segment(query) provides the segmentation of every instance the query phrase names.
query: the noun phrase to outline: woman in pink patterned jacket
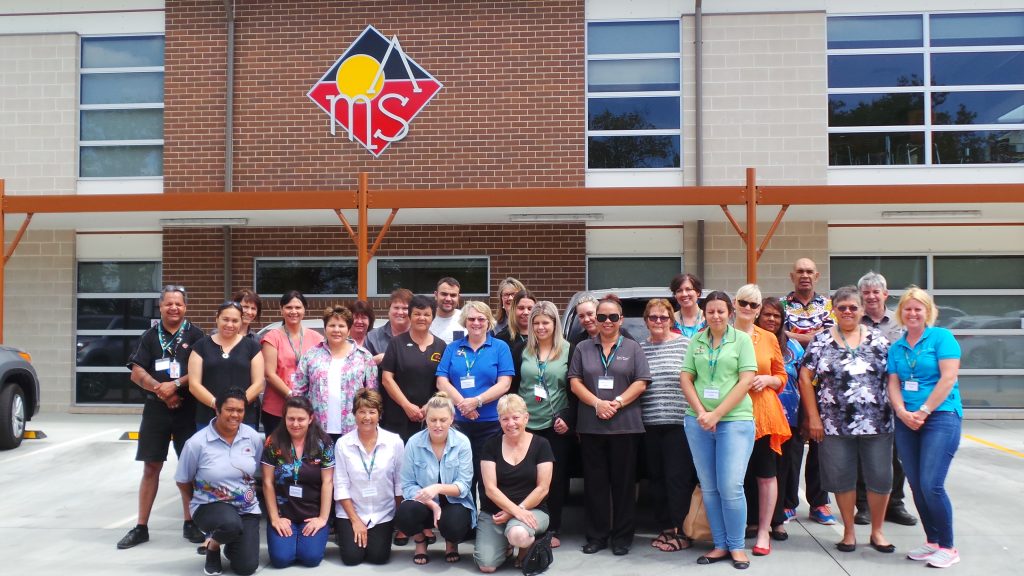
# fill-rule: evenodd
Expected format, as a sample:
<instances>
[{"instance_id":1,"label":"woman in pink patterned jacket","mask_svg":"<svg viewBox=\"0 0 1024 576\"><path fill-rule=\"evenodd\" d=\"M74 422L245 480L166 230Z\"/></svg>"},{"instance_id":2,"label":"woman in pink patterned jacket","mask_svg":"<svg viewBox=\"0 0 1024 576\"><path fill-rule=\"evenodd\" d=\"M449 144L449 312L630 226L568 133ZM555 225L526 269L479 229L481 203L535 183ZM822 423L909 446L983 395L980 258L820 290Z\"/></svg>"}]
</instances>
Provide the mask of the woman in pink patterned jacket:
<instances>
[{"instance_id":1,"label":"woman in pink patterned jacket","mask_svg":"<svg viewBox=\"0 0 1024 576\"><path fill-rule=\"evenodd\" d=\"M359 346L348 336L353 319L351 311L345 306L337 305L326 309L323 316L326 340L305 353L299 363L292 395L308 397L313 407L316 417L324 429L335 441L342 435L355 428L353 405L355 394L361 387L376 388L378 371L371 354L366 349Z\"/></svg>"}]
</instances>

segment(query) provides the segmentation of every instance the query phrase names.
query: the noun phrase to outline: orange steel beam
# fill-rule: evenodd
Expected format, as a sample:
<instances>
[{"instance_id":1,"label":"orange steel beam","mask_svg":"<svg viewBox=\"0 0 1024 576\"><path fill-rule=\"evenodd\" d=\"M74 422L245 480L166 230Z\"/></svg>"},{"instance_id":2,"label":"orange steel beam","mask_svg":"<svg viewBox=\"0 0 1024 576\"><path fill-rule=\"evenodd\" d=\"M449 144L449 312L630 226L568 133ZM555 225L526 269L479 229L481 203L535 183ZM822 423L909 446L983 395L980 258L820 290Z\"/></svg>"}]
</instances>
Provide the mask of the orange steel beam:
<instances>
[{"instance_id":1,"label":"orange steel beam","mask_svg":"<svg viewBox=\"0 0 1024 576\"><path fill-rule=\"evenodd\" d=\"M411 208L443 208L561 207L598 206L726 205L744 203L743 188L739 186L680 186L676 187L598 188L571 187L567 188L472 188L375 190L370 200L370 209Z\"/></svg>"},{"instance_id":2,"label":"orange steel beam","mask_svg":"<svg viewBox=\"0 0 1024 576\"><path fill-rule=\"evenodd\" d=\"M777 229L789 207L788 205L783 205L776 216L776 217L767 233L763 239L757 253L758 261L764 252L770 240Z\"/></svg>"},{"instance_id":3,"label":"orange steel beam","mask_svg":"<svg viewBox=\"0 0 1024 576\"><path fill-rule=\"evenodd\" d=\"M331 191L223 192L193 192L146 194L5 196L3 209L8 213L47 213L148 212L271 210L338 209L356 208L356 195L354 191L339 190Z\"/></svg>"},{"instance_id":4,"label":"orange steel beam","mask_svg":"<svg viewBox=\"0 0 1024 576\"><path fill-rule=\"evenodd\" d=\"M728 207L728 206L724 204L720 206L724 213L726 217L734 229L743 241L746 242L746 236L743 230L733 216Z\"/></svg>"},{"instance_id":5,"label":"orange steel beam","mask_svg":"<svg viewBox=\"0 0 1024 576\"><path fill-rule=\"evenodd\" d=\"M746 170L745 202L746 206L746 234L744 239L746 246L746 253L747 283L753 284L757 282L757 268L758 256L756 251L757 241L757 200L756 169L749 166Z\"/></svg>"},{"instance_id":6,"label":"orange steel beam","mask_svg":"<svg viewBox=\"0 0 1024 576\"><path fill-rule=\"evenodd\" d=\"M398 208L393 208L385 223L382 228L378 233L377 237L373 245L369 251L369 258L372 259L375 255L379 247L382 242L399 210Z\"/></svg>"},{"instance_id":7,"label":"orange steel beam","mask_svg":"<svg viewBox=\"0 0 1024 576\"><path fill-rule=\"evenodd\" d=\"M1024 183L1008 184L934 184L894 185L835 185L813 186L760 186L761 204L784 205L908 204L1013 203L1024 202Z\"/></svg>"},{"instance_id":8,"label":"orange steel beam","mask_svg":"<svg viewBox=\"0 0 1024 576\"><path fill-rule=\"evenodd\" d=\"M357 199L358 215L358 239L357 243L358 257L358 298L365 301L367 297L369 256L368 251L368 173L361 171L358 175L358 194Z\"/></svg>"},{"instance_id":9,"label":"orange steel beam","mask_svg":"<svg viewBox=\"0 0 1024 576\"><path fill-rule=\"evenodd\" d=\"M11 244L7 249L3 257L4 265L9 260L17 247L31 222L33 214L29 212L24 220L18 230Z\"/></svg>"},{"instance_id":10,"label":"orange steel beam","mask_svg":"<svg viewBox=\"0 0 1024 576\"><path fill-rule=\"evenodd\" d=\"M347 219L341 210L335 210L335 212L339 218L353 243L358 245L358 241L354 231Z\"/></svg>"}]
</instances>

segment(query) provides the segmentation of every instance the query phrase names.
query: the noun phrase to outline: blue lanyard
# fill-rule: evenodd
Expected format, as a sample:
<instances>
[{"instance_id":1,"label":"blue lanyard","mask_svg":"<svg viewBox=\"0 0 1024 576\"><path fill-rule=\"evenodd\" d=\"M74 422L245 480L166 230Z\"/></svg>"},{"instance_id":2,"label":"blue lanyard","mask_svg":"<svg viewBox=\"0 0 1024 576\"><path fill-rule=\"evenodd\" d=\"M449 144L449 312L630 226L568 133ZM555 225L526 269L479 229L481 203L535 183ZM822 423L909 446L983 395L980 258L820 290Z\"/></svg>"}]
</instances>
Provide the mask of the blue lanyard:
<instances>
[{"instance_id":1,"label":"blue lanyard","mask_svg":"<svg viewBox=\"0 0 1024 576\"><path fill-rule=\"evenodd\" d=\"M921 351L915 346L915 352L913 361L911 361L910 355L906 349L904 349L904 353L905 359L910 369L910 379L914 380L915 371L917 362L918 362Z\"/></svg>"},{"instance_id":2,"label":"blue lanyard","mask_svg":"<svg viewBox=\"0 0 1024 576\"><path fill-rule=\"evenodd\" d=\"M715 373L717 368L717 363L722 349L725 343L729 328L726 331L723 335L717 348L712 345L714 337L710 332L708 332L709 340L708 365L711 372L710 375L709 384L713 385Z\"/></svg>"},{"instance_id":3,"label":"blue lanyard","mask_svg":"<svg viewBox=\"0 0 1024 576\"><path fill-rule=\"evenodd\" d=\"M299 483L299 474L301 467L302 463L301 459L297 457L295 449L293 444L291 445L292 461L292 466L293 484L298 485Z\"/></svg>"},{"instance_id":4,"label":"blue lanyard","mask_svg":"<svg viewBox=\"0 0 1024 576\"><path fill-rule=\"evenodd\" d=\"M472 373L472 369L476 362L478 358L478 352L473 352L473 360L471 363L469 360L469 353L472 349L464 346L459 349L463 351L464 360L466 367L466 375L471 377Z\"/></svg>"},{"instance_id":5,"label":"blue lanyard","mask_svg":"<svg viewBox=\"0 0 1024 576\"><path fill-rule=\"evenodd\" d=\"M603 351L603 345L600 341L598 342L600 355L605 377L607 377L609 368L615 359L615 354L617 351L623 340L623 336L620 335L615 345L611 350L609 355L606 357Z\"/></svg>"},{"instance_id":6,"label":"blue lanyard","mask_svg":"<svg viewBox=\"0 0 1024 576\"><path fill-rule=\"evenodd\" d=\"M169 339L165 342L163 325L162 322L158 323L158 338L162 353L166 353L170 352L170 356L174 356L174 351L180 343L183 336L183 332L188 326L188 321L184 320L182 324L177 331L169 336Z\"/></svg>"}]
</instances>

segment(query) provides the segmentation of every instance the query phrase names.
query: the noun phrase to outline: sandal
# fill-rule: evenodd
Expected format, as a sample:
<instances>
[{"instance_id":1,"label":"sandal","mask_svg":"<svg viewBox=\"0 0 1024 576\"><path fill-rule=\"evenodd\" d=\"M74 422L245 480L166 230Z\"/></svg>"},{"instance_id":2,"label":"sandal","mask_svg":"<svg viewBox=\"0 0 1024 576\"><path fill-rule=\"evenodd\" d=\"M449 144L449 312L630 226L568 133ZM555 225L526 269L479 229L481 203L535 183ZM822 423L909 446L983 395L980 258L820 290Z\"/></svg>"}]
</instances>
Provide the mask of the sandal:
<instances>
[{"instance_id":1,"label":"sandal","mask_svg":"<svg viewBox=\"0 0 1024 576\"><path fill-rule=\"evenodd\" d=\"M418 552L413 555L413 560L414 564L419 565L424 565L429 563L430 559L428 555L425 551L426 547L426 539L414 540L415 545L416 543L417 549L420 545L424 545L424 552Z\"/></svg>"},{"instance_id":2,"label":"sandal","mask_svg":"<svg viewBox=\"0 0 1024 576\"><path fill-rule=\"evenodd\" d=\"M437 539L436 535L437 534L432 531L430 535L426 537L426 542L428 545L432 545L436 543Z\"/></svg>"},{"instance_id":3,"label":"sandal","mask_svg":"<svg viewBox=\"0 0 1024 576\"><path fill-rule=\"evenodd\" d=\"M660 543L656 548L663 552L675 552L690 548L692 544L685 535L678 533L670 533L667 539Z\"/></svg>"},{"instance_id":4,"label":"sandal","mask_svg":"<svg viewBox=\"0 0 1024 576\"><path fill-rule=\"evenodd\" d=\"M667 543L668 539L672 538L675 532L670 530L664 530L656 537L651 541L651 546L656 548L660 548L660 545Z\"/></svg>"},{"instance_id":5,"label":"sandal","mask_svg":"<svg viewBox=\"0 0 1024 576\"><path fill-rule=\"evenodd\" d=\"M445 561L448 563L458 563L461 559L461 555L456 551L452 551L445 554Z\"/></svg>"},{"instance_id":6,"label":"sandal","mask_svg":"<svg viewBox=\"0 0 1024 576\"><path fill-rule=\"evenodd\" d=\"M403 546L407 545L409 541L409 537L404 534L400 536L401 532L396 532L396 533L393 539L393 545L398 546Z\"/></svg>"}]
</instances>

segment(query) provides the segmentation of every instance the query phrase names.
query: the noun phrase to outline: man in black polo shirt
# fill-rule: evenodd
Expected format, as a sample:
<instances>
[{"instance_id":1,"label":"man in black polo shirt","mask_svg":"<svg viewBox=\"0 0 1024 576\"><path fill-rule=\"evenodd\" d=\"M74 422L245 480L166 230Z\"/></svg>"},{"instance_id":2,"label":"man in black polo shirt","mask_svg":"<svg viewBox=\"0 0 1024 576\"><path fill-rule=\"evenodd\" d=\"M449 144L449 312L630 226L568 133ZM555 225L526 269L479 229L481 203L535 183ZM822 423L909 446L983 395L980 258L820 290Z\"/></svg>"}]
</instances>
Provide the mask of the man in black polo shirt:
<instances>
[{"instance_id":1,"label":"man in black polo shirt","mask_svg":"<svg viewBox=\"0 0 1024 576\"><path fill-rule=\"evenodd\" d=\"M137 449L136 460L145 463L139 491L138 523L117 544L118 549L130 548L149 540L148 521L159 486L159 477L168 452L168 443L173 440L176 452L179 456L186 442L195 431L195 401L188 391L187 365L193 344L204 336L203 331L185 319L187 297L184 286L164 286L160 296L160 322L144 333L135 352L130 357L127 366L131 371L130 380L146 392L146 396ZM204 536L193 523L187 504L183 502L184 516L183 537L194 543L204 542Z\"/></svg>"}]
</instances>

